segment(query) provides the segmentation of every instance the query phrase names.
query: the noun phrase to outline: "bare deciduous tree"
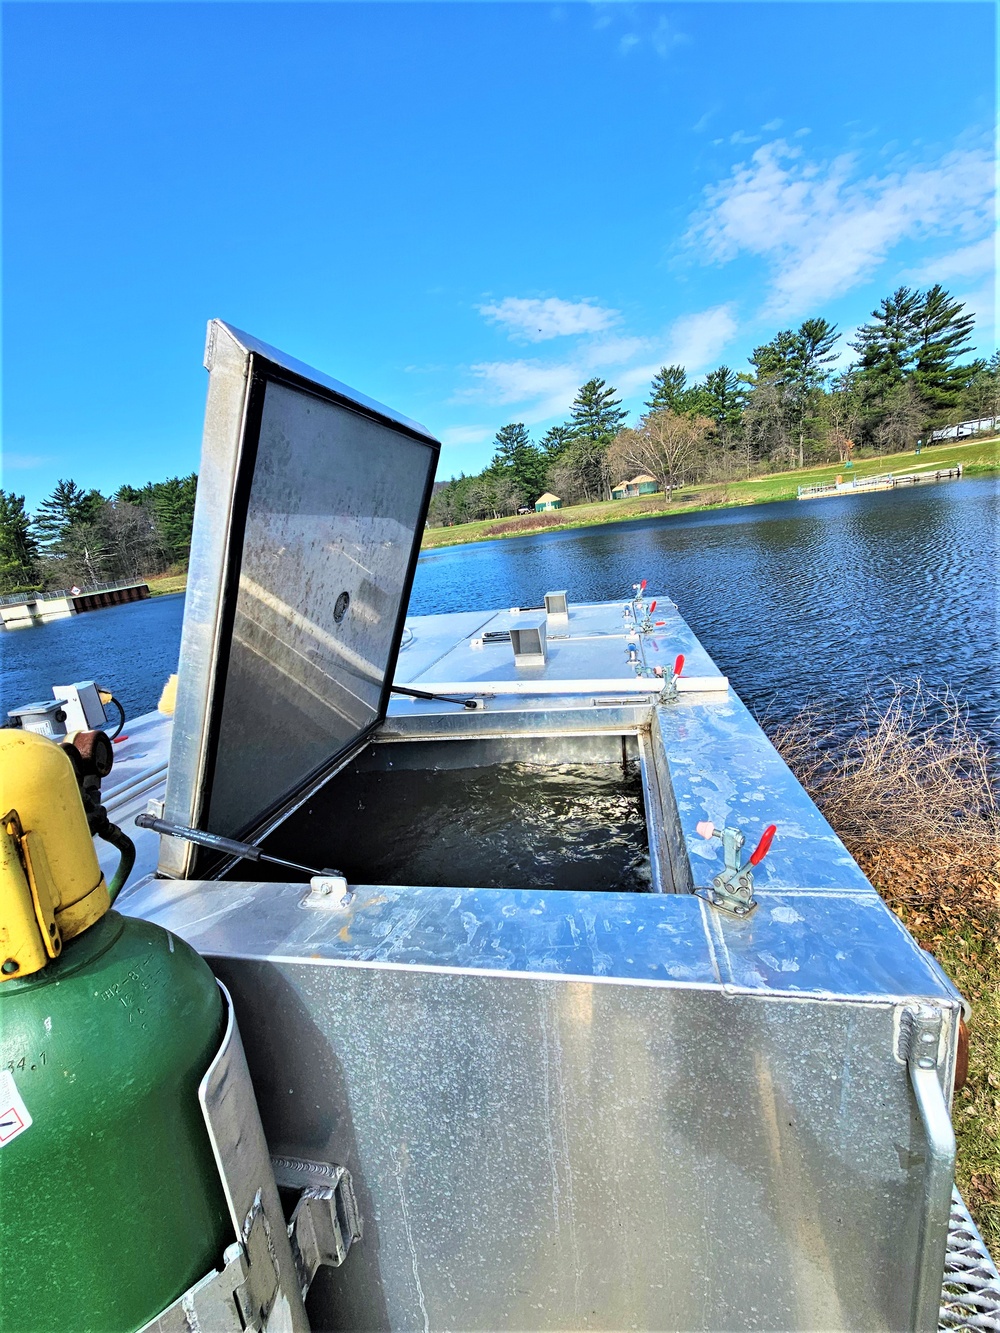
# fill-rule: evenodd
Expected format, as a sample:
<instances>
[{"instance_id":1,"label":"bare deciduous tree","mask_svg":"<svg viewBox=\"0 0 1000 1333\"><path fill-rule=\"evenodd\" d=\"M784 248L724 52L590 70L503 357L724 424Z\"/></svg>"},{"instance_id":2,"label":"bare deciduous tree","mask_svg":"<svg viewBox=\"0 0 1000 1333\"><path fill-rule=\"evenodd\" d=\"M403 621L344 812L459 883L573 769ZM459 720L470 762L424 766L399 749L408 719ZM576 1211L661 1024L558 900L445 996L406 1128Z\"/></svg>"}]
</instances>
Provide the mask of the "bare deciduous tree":
<instances>
[{"instance_id":1,"label":"bare deciduous tree","mask_svg":"<svg viewBox=\"0 0 1000 1333\"><path fill-rule=\"evenodd\" d=\"M695 461L714 426L710 418L682 416L668 409L649 413L641 420L637 428L621 430L612 444L609 459L612 470L620 473L645 471L656 479L668 500L686 465Z\"/></svg>"}]
</instances>

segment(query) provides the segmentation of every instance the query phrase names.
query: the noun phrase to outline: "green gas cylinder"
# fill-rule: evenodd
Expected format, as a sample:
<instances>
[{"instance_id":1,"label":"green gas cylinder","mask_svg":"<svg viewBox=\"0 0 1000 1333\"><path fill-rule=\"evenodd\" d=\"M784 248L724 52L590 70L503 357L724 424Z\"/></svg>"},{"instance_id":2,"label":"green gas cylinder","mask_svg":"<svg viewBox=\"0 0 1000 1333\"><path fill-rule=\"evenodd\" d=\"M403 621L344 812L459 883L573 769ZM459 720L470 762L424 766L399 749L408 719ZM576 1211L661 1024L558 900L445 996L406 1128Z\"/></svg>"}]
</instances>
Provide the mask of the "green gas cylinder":
<instances>
[{"instance_id":1,"label":"green gas cylinder","mask_svg":"<svg viewBox=\"0 0 1000 1333\"><path fill-rule=\"evenodd\" d=\"M80 891L61 913L58 865L67 852L53 808L73 824L74 872L93 897L103 880L90 840L87 862L76 816L87 826L71 762L52 741L14 732L29 744L0 740L0 1110L0 1333L133 1333L221 1262L224 1249L235 1238L197 1096L198 1085L219 1046L226 1021L222 996L209 968L192 949L160 927L107 910L80 927ZM26 933L33 918L40 923L34 953Z\"/></svg>"}]
</instances>

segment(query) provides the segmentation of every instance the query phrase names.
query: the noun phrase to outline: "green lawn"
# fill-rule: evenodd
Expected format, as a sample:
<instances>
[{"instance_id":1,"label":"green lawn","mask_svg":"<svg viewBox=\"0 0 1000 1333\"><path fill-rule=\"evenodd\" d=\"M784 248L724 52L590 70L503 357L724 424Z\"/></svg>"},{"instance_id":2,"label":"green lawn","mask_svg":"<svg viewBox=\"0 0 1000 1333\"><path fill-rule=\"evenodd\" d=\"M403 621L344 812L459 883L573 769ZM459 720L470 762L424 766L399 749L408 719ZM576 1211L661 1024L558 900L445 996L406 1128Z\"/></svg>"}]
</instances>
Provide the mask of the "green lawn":
<instances>
[{"instance_id":1,"label":"green lawn","mask_svg":"<svg viewBox=\"0 0 1000 1333\"><path fill-rule=\"evenodd\" d=\"M669 507L662 494L572 506L550 513L426 529L422 544L425 549L526 534L530 532L581 527L698 510L765 503L796 498L798 487L833 482L838 475L865 477L889 472L902 473L951 468L960 464L968 475L1000 470L1000 437L960 444L933 446L916 456L913 451L858 460L851 471L836 463L727 483L711 483L674 490Z\"/></svg>"},{"instance_id":2,"label":"green lawn","mask_svg":"<svg viewBox=\"0 0 1000 1333\"><path fill-rule=\"evenodd\" d=\"M146 581L152 596L185 591L187 581L187 574L180 574L176 575L165 575L149 577Z\"/></svg>"}]
</instances>

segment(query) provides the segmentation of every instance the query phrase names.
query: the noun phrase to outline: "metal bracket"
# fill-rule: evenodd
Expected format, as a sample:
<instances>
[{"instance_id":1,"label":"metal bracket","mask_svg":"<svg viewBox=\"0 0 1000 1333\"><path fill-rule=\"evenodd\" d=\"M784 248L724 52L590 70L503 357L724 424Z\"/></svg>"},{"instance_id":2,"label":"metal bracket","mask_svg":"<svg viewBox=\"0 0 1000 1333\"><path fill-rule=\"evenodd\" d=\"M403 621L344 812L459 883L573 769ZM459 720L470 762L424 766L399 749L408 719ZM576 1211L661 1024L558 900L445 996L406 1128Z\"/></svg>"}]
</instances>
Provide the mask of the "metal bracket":
<instances>
[{"instance_id":1,"label":"metal bracket","mask_svg":"<svg viewBox=\"0 0 1000 1333\"><path fill-rule=\"evenodd\" d=\"M941 1042L944 1024L942 1011L934 1005L920 1004L905 1008L900 1016L898 1054L905 1059L925 1137L923 1192L921 1207L920 1245L911 1324L916 1333L932 1333L937 1327L951 1203L956 1144L948 1103L939 1078Z\"/></svg>"},{"instance_id":2,"label":"metal bracket","mask_svg":"<svg viewBox=\"0 0 1000 1333\"><path fill-rule=\"evenodd\" d=\"M271 1162L278 1186L301 1191L287 1229L304 1301L319 1268L324 1266L339 1267L345 1260L353 1242L362 1239L362 1226L349 1170L339 1165L286 1157L274 1157Z\"/></svg>"},{"instance_id":3,"label":"metal bracket","mask_svg":"<svg viewBox=\"0 0 1000 1333\"><path fill-rule=\"evenodd\" d=\"M344 876L331 875L313 876L310 880L310 891L302 900L301 905L308 909L331 910L345 906L352 900L353 892Z\"/></svg>"},{"instance_id":4,"label":"metal bracket","mask_svg":"<svg viewBox=\"0 0 1000 1333\"><path fill-rule=\"evenodd\" d=\"M247 1258L242 1245L234 1243L226 1249L223 1259L224 1267L205 1276L151 1321L143 1326L137 1333L192 1333L196 1330L210 1330L214 1333L257 1333L263 1326L258 1322L246 1323L242 1313L244 1307L240 1297L248 1276Z\"/></svg>"}]
</instances>

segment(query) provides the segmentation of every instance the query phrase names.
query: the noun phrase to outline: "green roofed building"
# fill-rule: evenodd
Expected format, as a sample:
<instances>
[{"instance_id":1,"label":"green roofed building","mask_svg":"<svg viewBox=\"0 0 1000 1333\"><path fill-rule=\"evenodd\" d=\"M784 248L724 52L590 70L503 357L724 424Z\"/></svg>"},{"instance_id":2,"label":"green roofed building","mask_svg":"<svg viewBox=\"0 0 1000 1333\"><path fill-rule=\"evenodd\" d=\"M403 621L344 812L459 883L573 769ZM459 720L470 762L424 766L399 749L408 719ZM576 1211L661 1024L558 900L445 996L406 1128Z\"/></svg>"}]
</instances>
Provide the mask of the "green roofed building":
<instances>
[{"instance_id":1,"label":"green roofed building","mask_svg":"<svg viewBox=\"0 0 1000 1333\"><path fill-rule=\"evenodd\" d=\"M612 489L612 499L621 499L626 497L656 493L658 487L655 479L648 474L641 474L628 481L624 481Z\"/></svg>"}]
</instances>

